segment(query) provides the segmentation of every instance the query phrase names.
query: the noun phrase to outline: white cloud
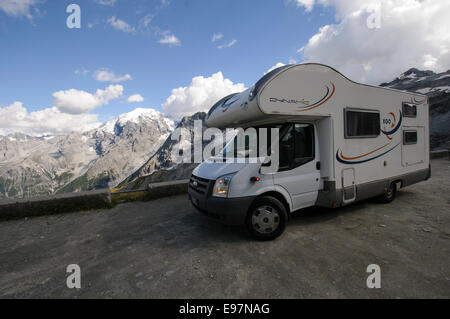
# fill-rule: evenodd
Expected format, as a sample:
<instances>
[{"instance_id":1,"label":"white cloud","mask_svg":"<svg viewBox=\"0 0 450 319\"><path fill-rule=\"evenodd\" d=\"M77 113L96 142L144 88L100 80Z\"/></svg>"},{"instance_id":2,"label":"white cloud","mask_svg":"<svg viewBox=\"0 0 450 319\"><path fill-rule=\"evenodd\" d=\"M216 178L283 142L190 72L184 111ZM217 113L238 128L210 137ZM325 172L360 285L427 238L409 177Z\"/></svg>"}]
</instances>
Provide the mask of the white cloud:
<instances>
[{"instance_id":1,"label":"white cloud","mask_svg":"<svg viewBox=\"0 0 450 319\"><path fill-rule=\"evenodd\" d=\"M173 89L171 94L163 104L162 107L165 113L172 118L178 119L201 111L206 112L219 100L225 96L234 93L245 91L245 85L241 83L234 84L231 80L224 78L222 72L218 72L207 78L200 76L193 78L191 84L187 87L181 87Z\"/></svg>"},{"instance_id":2,"label":"white cloud","mask_svg":"<svg viewBox=\"0 0 450 319\"><path fill-rule=\"evenodd\" d=\"M82 75L84 76L88 74L89 72L89 70L83 69L76 69L74 72L74 74L78 75Z\"/></svg>"},{"instance_id":3,"label":"white cloud","mask_svg":"<svg viewBox=\"0 0 450 319\"><path fill-rule=\"evenodd\" d=\"M266 74L280 67L285 66L285 64L281 62L278 63L270 68L270 69L265 72L264 74Z\"/></svg>"},{"instance_id":4,"label":"white cloud","mask_svg":"<svg viewBox=\"0 0 450 319\"><path fill-rule=\"evenodd\" d=\"M169 6L170 4L170 0L161 0L161 4L160 7L162 7Z\"/></svg>"},{"instance_id":5,"label":"white cloud","mask_svg":"<svg viewBox=\"0 0 450 319\"><path fill-rule=\"evenodd\" d=\"M117 30L124 32L131 33L135 32L135 28L131 26L126 22L113 16L107 19L107 23Z\"/></svg>"},{"instance_id":6,"label":"white cloud","mask_svg":"<svg viewBox=\"0 0 450 319\"><path fill-rule=\"evenodd\" d=\"M127 100L130 103L136 103L143 102L144 100L144 98L139 94L135 94L130 96L129 96Z\"/></svg>"},{"instance_id":7,"label":"white cloud","mask_svg":"<svg viewBox=\"0 0 450 319\"><path fill-rule=\"evenodd\" d=\"M122 76L118 76L113 72L106 69L102 69L96 71L93 76L95 80L99 81L100 82L110 82L115 83L122 82L130 80L132 80L132 78L130 74L126 74Z\"/></svg>"},{"instance_id":8,"label":"white cloud","mask_svg":"<svg viewBox=\"0 0 450 319\"><path fill-rule=\"evenodd\" d=\"M315 0L295 0L298 7L304 7L306 12L311 12L314 6Z\"/></svg>"},{"instance_id":9,"label":"white cloud","mask_svg":"<svg viewBox=\"0 0 450 319\"><path fill-rule=\"evenodd\" d=\"M148 14L147 14L139 21L139 25L141 29L146 29L150 24L153 19L152 15Z\"/></svg>"},{"instance_id":10,"label":"white cloud","mask_svg":"<svg viewBox=\"0 0 450 319\"><path fill-rule=\"evenodd\" d=\"M163 38L161 38L158 42L162 44L176 45L180 45L181 43L181 41L173 34L169 31L165 31L164 33L163 31Z\"/></svg>"},{"instance_id":11,"label":"white cloud","mask_svg":"<svg viewBox=\"0 0 450 319\"><path fill-rule=\"evenodd\" d=\"M214 33L211 41L214 42L215 42L223 38L223 34L219 32L220 33Z\"/></svg>"},{"instance_id":12,"label":"white cloud","mask_svg":"<svg viewBox=\"0 0 450 319\"><path fill-rule=\"evenodd\" d=\"M95 2L101 5L110 6L114 6L114 4L118 1L116 0L95 0Z\"/></svg>"},{"instance_id":13,"label":"white cloud","mask_svg":"<svg viewBox=\"0 0 450 319\"><path fill-rule=\"evenodd\" d=\"M424 60L423 65L425 68L429 68L432 69L436 68L436 64L438 63L438 59L430 54L425 54L423 58Z\"/></svg>"},{"instance_id":14,"label":"white cloud","mask_svg":"<svg viewBox=\"0 0 450 319\"><path fill-rule=\"evenodd\" d=\"M223 49L228 48L234 46L237 42L238 41L234 39L232 40L228 43L218 46L218 49Z\"/></svg>"},{"instance_id":15,"label":"white cloud","mask_svg":"<svg viewBox=\"0 0 450 319\"><path fill-rule=\"evenodd\" d=\"M35 6L40 2L37 0L0 0L0 10L4 11L7 15L15 17L21 17L23 16L29 18L27 19L32 19L31 8Z\"/></svg>"},{"instance_id":16,"label":"white cloud","mask_svg":"<svg viewBox=\"0 0 450 319\"><path fill-rule=\"evenodd\" d=\"M75 131L86 131L97 127L101 124L98 120L98 115L90 114L80 114L74 115L60 112L56 107L48 108L38 111L28 113L27 109L23 106L22 102L15 102L12 104L2 108L0 106L0 135L6 135L18 132L38 136L49 134L51 135L66 134Z\"/></svg>"},{"instance_id":17,"label":"white cloud","mask_svg":"<svg viewBox=\"0 0 450 319\"><path fill-rule=\"evenodd\" d=\"M109 103L109 101L119 98L123 95L123 85L110 85L104 90L98 89L95 94L93 94L83 91L72 89L64 91L60 91L53 93L54 100L53 101L53 106L63 113L74 114L79 114L86 113L98 107Z\"/></svg>"},{"instance_id":18,"label":"white cloud","mask_svg":"<svg viewBox=\"0 0 450 319\"><path fill-rule=\"evenodd\" d=\"M438 72L447 70L450 62L450 1L444 0L394 0L381 2L377 0L317 0L311 4L311 8L315 5L332 6L336 7L336 16L338 23L324 26L315 34L303 48L299 50L305 60L327 64L335 67L353 80L374 84L389 81L403 72L412 67L431 69ZM380 28L369 28L370 17L374 17L376 12L380 13Z\"/></svg>"}]
</instances>

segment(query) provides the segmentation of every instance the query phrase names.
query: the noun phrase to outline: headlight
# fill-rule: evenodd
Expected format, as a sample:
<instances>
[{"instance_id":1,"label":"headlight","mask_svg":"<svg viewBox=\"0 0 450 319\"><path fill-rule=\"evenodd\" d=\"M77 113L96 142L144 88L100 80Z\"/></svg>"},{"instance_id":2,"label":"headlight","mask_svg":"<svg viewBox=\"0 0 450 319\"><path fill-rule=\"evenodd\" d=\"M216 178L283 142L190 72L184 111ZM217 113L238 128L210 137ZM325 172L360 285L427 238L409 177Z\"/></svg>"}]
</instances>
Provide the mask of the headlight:
<instances>
[{"instance_id":1,"label":"headlight","mask_svg":"<svg viewBox=\"0 0 450 319\"><path fill-rule=\"evenodd\" d=\"M228 197L229 186L231 182L233 175L226 175L217 179L214 186L212 195L215 197L220 197L224 198Z\"/></svg>"}]
</instances>

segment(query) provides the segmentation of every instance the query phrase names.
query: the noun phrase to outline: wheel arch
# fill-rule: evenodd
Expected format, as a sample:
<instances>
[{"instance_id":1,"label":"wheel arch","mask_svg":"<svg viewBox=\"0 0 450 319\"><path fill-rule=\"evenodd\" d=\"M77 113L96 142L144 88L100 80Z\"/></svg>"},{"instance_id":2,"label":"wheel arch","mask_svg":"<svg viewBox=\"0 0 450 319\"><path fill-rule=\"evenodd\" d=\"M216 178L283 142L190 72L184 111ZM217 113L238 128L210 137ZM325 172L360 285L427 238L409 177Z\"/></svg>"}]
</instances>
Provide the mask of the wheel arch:
<instances>
[{"instance_id":1,"label":"wheel arch","mask_svg":"<svg viewBox=\"0 0 450 319\"><path fill-rule=\"evenodd\" d=\"M400 178L395 179L391 180L389 185L395 184L397 188L398 189L397 190L404 187L404 185L403 187L404 183L402 179ZM398 185L399 183L400 185L401 186L397 187Z\"/></svg>"},{"instance_id":2,"label":"wheel arch","mask_svg":"<svg viewBox=\"0 0 450 319\"><path fill-rule=\"evenodd\" d=\"M285 196L282 193L275 190L271 191L269 191L258 195L253 202L262 197L270 196L275 198L281 202L285 208L289 218L291 210L290 204L289 203Z\"/></svg>"}]
</instances>

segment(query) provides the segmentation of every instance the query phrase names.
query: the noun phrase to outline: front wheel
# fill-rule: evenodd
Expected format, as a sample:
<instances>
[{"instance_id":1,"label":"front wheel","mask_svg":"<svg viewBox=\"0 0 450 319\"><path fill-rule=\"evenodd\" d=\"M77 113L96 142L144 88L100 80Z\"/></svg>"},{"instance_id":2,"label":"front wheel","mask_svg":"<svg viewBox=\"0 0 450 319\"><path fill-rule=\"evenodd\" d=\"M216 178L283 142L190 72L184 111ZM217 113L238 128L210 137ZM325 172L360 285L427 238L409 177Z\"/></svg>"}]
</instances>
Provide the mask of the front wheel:
<instances>
[{"instance_id":1,"label":"front wheel","mask_svg":"<svg viewBox=\"0 0 450 319\"><path fill-rule=\"evenodd\" d=\"M276 198L269 196L263 196L265 197L258 198L251 207L246 218L246 225L248 230L252 237L258 240L272 240L280 236L284 231L288 218L286 210L283 204Z\"/></svg>"},{"instance_id":2,"label":"front wheel","mask_svg":"<svg viewBox=\"0 0 450 319\"><path fill-rule=\"evenodd\" d=\"M396 183L392 183L389 188L385 190L384 194L379 197L379 200L383 203L391 203L395 198L397 191Z\"/></svg>"}]
</instances>

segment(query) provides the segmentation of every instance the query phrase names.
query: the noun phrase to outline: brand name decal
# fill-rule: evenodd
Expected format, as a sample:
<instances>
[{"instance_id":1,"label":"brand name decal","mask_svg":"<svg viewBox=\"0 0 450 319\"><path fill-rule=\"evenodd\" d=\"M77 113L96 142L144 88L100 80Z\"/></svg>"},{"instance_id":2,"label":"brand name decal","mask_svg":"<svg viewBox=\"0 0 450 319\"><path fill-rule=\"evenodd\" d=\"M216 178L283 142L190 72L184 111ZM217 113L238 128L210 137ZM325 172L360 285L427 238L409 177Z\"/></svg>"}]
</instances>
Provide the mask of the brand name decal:
<instances>
[{"instance_id":1,"label":"brand name decal","mask_svg":"<svg viewBox=\"0 0 450 319\"><path fill-rule=\"evenodd\" d=\"M271 98L268 100L272 103L282 103L295 104L299 104L308 105L309 103L310 102L303 99L301 100L290 99L278 98Z\"/></svg>"},{"instance_id":2,"label":"brand name decal","mask_svg":"<svg viewBox=\"0 0 450 319\"><path fill-rule=\"evenodd\" d=\"M296 105L296 112L303 112L311 110L319 107L329 101L334 95L336 90L336 86L333 82L329 82L331 86L327 85L325 86L324 95L321 99L313 103L307 100L303 99L299 100L295 99L277 98L269 98L270 103L283 103L292 105Z\"/></svg>"}]
</instances>

